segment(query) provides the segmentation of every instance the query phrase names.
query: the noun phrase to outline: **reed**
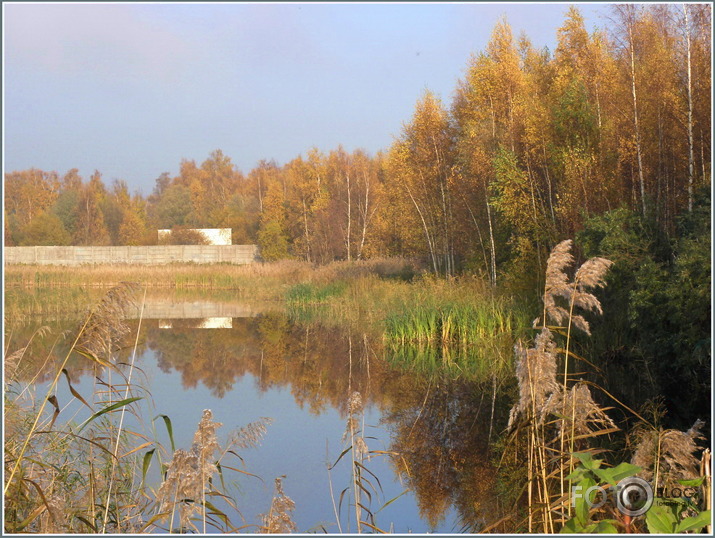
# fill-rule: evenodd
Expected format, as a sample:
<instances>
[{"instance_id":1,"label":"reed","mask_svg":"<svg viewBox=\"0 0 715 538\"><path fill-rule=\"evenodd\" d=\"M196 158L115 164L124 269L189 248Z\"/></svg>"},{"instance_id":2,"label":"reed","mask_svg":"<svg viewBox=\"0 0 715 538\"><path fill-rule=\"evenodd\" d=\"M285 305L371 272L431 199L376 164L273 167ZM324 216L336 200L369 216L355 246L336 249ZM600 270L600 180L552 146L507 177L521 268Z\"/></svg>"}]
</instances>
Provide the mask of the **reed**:
<instances>
[{"instance_id":1,"label":"reed","mask_svg":"<svg viewBox=\"0 0 715 538\"><path fill-rule=\"evenodd\" d=\"M512 302L495 298L485 298L470 304L447 304L439 306L417 306L386 317L383 340L389 357L392 362L428 371L441 369L457 376L465 375L471 378L487 378L494 373L505 373L510 367L511 350L518 335L525 322L525 314Z\"/></svg>"},{"instance_id":2,"label":"reed","mask_svg":"<svg viewBox=\"0 0 715 538\"><path fill-rule=\"evenodd\" d=\"M352 504L357 535L367 531L383 534L387 533L377 525L376 514L403 495L406 491L389 500L384 501L378 509L374 508L383 493L382 487L379 477L369 469L369 461L375 457L399 457L398 452L370 449L367 441L375 438L367 435L364 414L365 408L361 392L354 391L347 397L347 417L343 440L345 447L334 463L328 466L328 475L344 459L349 461L351 472L351 483L341 491L337 505L333 497L333 503L337 525L340 531L351 532L350 522L351 512L348 506L347 522L344 527L340 521L344 499L348 499L348 505ZM330 487L332 497L332 481Z\"/></svg>"},{"instance_id":3,"label":"reed","mask_svg":"<svg viewBox=\"0 0 715 538\"><path fill-rule=\"evenodd\" d=\"M520 342L515 346L516 368L519 396L511 411L507 430L510 434L511 443L507 449L526 462L525 481L527 512L526 523L528 532L556 532L570 519L572 508L570 500L571 483L569 478L574 468L573 453L577 450L583 453L592 450L591 442L598 437L616 432L618 429L604 410L593 399L588 385L571 379L569 373L569 360L574 354L570 351L572 327L590 335L588 322L576 309L601 314L600 302L587 290L604 286L604 275L612 262L601 258L588 259L577 271L572 281L567 272L574 260L569 239L555 246L547 262L543 314L533 324L541 329L530 348ZM563 374L559 380L559 361ZM556 341L560 338L564 342L560 347Z\"/></svg>"},{"instance_id":4,"label":"reed","mask_svg":"<svg viewBox=\"0 0 715 538\"><path fill-rule=\"evenodd\" d=\"M275 478L275 491L269 512L261 515L262 524L261 533L270 534L287 534L298 530L294 521L293 522L292 514L295 509L295 502L284 493L282 482L285 476Z\"/></svg>"},{"instance_id":5,"label":"reed","mask_svg":"<svg viewBox=\"0 0 715 538\"><path fill-rule=\"evenodd\" d=\"M87 402L72 386L66 367L71 354L78 352L108 370L120 370L108 358L127 328L117 313L131 298L132 286L124 285L110 290L106 297L92 310L76 332L72 345L56 370L44 396L37 397L29 387L15 391L7 389L20 383L14 378L6 379L6 403L16 411L15 415L4 415L11 432L5 445L5 462L6 472L4 490L7 510L5 521L6 528L12 532L96 532L100 529L122 532L134 530L131 515L125 519L117 517L118 510L128 505L125 485L130 482L132 451L126 448L128 429L117 428L110 416L128 408L138 397L113 398L120 391L109 383L104 384L108 389L96 392L95 406ZM58 383L63 373L67 379L72 396L93 412L81 425L71 422L55 428L61 409L57 389ZM17 398L8 402L8 394L17 394ZM110 483L116 484L117 488L105 487Z\"/></svg>"},{"instance_id":6,"label":"reed","mask_svg":"<svg viewBox=\"0 0 715 538\"><path fill-rule=\"evenodd\" d=\"M597 403L592 396L591 386L622 406L625 412L641 418L642 422L631 436L635 447L632 464L622 463L611 470L604 468L599 476L629 476L637 472L656 485L673 484L678 480L695 480L699 474L696 439L700 436L698 423L689 431L662 430L613 398L606 389L595 384L574 379L571 370L575 358L586 364L591 363L571 352L572 332L577 329L590 337L590 326L581 312L602 313L600 302L590 291L605 286L604 277L612 262L597 257L588 260L575 271L572 279L567 272L574 260L571 254L571 241L564 241L556 246L548 259L542 316L533 322L539 331L530 347L520 342L515 348L519 396L511 410L508 427L508 442L502 456L502 461L526 462L523 479L526 508L524 523L528 532L574 532L579 529L588 532L615 532L617 527L624 532L632 532L638 527L633 520L618 513L580 508L575 515L571 497L572 480L582 479L589 471L581 465L577 471L575 458L588 464L592 470L603 462L593 463L593 455L604 451L597 446L598 438L621 431L608 415L608 410Z\"/></svg>"},{"instance_id":7,"label":"reed","mask_svg":"<svg viewBox=\"0 0 715 538\"><path fill-rule=\"evenodd\" d=\"M133 281L150 288L205 289L225 289L238 290L263 282L270 286L277 284L306 282L324 282L353 279L362 276L373 274L385 279L406 280L416 273L415 263L409 260L395 259L378 259L349 262L336 262L319 266L304 262L286 260L268 263L256 263L243 265L215 264L210 265L179 263L153 266L145 266L126 264L102 264L73 266L70 271L64 266L36 265L12 265L5 268L6 287L36 288L89 287L109 288L123 281Z\"/></svg>"}]
</instances>

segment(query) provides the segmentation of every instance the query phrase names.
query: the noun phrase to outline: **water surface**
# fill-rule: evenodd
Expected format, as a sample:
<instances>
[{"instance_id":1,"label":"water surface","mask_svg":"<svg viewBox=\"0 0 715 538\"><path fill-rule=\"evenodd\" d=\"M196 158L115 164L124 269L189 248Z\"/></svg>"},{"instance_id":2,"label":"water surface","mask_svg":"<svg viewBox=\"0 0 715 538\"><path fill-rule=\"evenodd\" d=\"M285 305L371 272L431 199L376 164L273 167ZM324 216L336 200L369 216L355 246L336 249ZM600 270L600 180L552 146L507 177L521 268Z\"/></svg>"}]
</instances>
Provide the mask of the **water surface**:
<instances>
[{"instance_id":1,"label":"water surface","mask_svg":"<svg viewBox=\"0 0 715 538\"><path fill-rule=\"evenodd\" d=\"M119 362L131 362L133 342L140 331L132 383L142 387L138 393L146 396L139 427L156 426L154 433L166 448L170 445L163 422L151 420L161 414L171 417L176 448L188 449L204 409L211 409L215 420L222 423L218 440L225 442L232 432L254 421L271 420L260 446L240 451L242 462L234 457L230 463L260 478L231 472L232 491L246 523L259 523L259 515L269 510L275 477L283 477L284 492L296 502L294 517L299 532L356 532L355 515L351 494L350 452L328 473L328 468L350 444L344 437L349 416L348 401L357 392L365 406L353 415L370 450L385 452L362 462L374 476L365 474L376 489L371 499L360 499L375 515L375 524L383 530L397 532L452 532L478 529L494 512L494 470L486 450L492 420L500 419L500 405L492 419L492 385L404 370L386 360L379 334L358 327L299 322L282 312L267 312L247 305L167 298L146 305L143 319L130 321L131 332L125 337L125 348L116 355ZM92 394L95 372L86 359L74 356L67 365L73 384L80 394ZM24 366L26 380L48 355L38 351ZM10 340L17 346L32 331L30 323ZM55 320L54 335L62 328L76 326L77 320ZM56 394L62 403L73 399L64 383ZM70 338L57 342L53 353L62 356ZM159 481L158 469L152 467L149 478ZM348 488L336 518L342 491ZM50 368L38 381L48 381ZM80 421L85 410L71 417Z\"/></svg>"}]
</instances>

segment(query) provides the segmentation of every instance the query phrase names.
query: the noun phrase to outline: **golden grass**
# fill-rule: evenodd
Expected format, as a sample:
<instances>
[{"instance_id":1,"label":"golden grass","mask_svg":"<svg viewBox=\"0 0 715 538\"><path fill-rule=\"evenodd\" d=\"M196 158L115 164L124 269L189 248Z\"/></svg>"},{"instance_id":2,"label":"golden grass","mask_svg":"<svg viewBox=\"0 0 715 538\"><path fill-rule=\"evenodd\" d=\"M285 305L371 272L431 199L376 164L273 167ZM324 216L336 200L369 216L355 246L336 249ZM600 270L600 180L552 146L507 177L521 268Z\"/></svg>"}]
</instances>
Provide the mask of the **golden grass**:
<instances>
[{"instance_id":1,"label":"golden grass","mask_svg":"<svg viewBox=\"0 0 715 538\"><path fill-rule=\"evenodd\" d=\"M83 265L70 267L43 265L14 265L5 267L5 288L22 287L28 288L77 287L110 287L125 281L131 281L153 288L191 288L240 290L249 284L253 285L259 280L269 283L324 282L373 274L388 276L410 275L415 264L409 260L395 259L377 259L347 262L336 262L319 266L306 262L287 260L268 263L256 263L244 265L216 264L210 265L188 264L175 264L151 266L120 264Z\"/></svg>"}]
</instances>

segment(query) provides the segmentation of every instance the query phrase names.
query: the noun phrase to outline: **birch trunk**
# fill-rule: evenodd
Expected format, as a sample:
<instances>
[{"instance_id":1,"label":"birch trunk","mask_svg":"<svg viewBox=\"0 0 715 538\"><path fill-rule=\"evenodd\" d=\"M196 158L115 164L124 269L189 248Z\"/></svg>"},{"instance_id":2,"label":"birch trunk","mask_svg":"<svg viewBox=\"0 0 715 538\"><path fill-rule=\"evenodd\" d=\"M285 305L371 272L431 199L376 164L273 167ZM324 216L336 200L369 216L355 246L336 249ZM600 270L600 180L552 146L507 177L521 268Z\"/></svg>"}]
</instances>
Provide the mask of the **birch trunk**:
<instances>
[{"instance_id":1,"label":"birch trunk","mask_svg":"<svg viewBox=\"0 0 715 538\"><path fill-rule=\"evenodd\" d=\"M687 60L687 91L688 113L688 142L689 156L688 179L688 211L692 212L693 205L694 158L693 125L693 111L692 88L691 48L691 42L688 9L686 3L682 5L684 15L686 44Z\"/></svg>"}]
</instances>

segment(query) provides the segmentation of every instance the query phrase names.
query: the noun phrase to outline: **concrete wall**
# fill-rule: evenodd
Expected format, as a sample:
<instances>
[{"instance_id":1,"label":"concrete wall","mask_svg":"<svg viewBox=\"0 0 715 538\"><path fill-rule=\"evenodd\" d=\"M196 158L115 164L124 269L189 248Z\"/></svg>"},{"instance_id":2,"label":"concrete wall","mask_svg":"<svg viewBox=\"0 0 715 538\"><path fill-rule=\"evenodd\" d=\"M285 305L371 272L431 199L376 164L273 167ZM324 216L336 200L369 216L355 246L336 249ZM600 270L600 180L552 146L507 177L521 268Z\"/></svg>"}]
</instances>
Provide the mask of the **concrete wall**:
<instances>
[{"instance_id":1,"label":"concrete wall","mask_svg":"<svg viewBox=\"0 0 715 538\"><path fill-rule=\"evenodd\" d=\"M4 264L72 265L91 264L123 264L156 265L191 262L203 264L218 263L247 264L256 261L258 254L257 245L230 245L226 246L210 245L181 245L179 246L124 246L90 247L68 246L4 247Z\"/></svg>"}]
</instances>

